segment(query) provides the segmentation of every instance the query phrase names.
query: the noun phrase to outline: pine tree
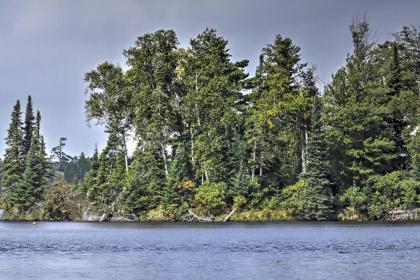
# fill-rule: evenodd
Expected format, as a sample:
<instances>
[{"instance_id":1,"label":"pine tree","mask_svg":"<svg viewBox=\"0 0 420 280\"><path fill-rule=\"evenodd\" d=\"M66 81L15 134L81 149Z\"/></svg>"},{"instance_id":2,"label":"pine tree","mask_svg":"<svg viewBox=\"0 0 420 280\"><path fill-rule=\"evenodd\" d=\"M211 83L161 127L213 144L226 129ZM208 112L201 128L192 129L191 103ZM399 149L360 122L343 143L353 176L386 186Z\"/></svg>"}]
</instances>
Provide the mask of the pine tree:
<instances>
[{"instance_id":1,"label":"pine tree","mask_svg":"<svg viewBox=\"0 0 420 280\"><path fill-rule=\"evenodd\" d=\"M264 184L272 185L278 188L295 182L297 175L305 169L306 154L307 130L310 108L314 97L317 93L312 70L304 70L306 64L300 63L300 48L293 43L291 39L277 35L273 43L266 46L262 52L254 81L254 88L250 95L251 111L248 123L251 126L248 131L252 151L251 161L252 177L258 174Z\"/></svg>"},{"instance_id":2,"label":"pine tree","mask_svg":"<svg viewBox=\"0 0 420 280\"><path fill-rule=\"evenodd\" d=\"M39 176L45 178L48 182L48 180L52 175L52 169L50 161L46 152L46 146L45 142L44 137L41 133L41 115L40 111L37 111L35 121L34 132L34 136L32 137L35 137L37 142L38 142L37 154L38 160L41 166L42 166L42 170L40 170Z\"/></svg>"},{"instance_id":3,"label":"pine tree","mask_svg":"<svg viewBox=\"0 0 420 280\"><path fill-rule=\"evenodd\" d=\"M244 72L244 68L249 64L247 60L232 62L230 53L227 47L228 41L218 35L214 29L207 29L190 42L191 47L184 68L184 79L187 89L187 94L184 109L186 113L190 136L191 161L195 172L196 181L200 183L215 181L227 181L238 169L234 155L234 139L241 130L244 120L242 119L241 108L244 98L242 91L243 83L247 76Z\"/></svg>"},{"instance_id":4,"label":"pine tree","mask_svg":"<svg viewBox=\"0 0 420 280\"><path fill-rule=\"evenodd\" d=\"M34 135L35 118L33 110L33 105L31 96L29 94L27 101L25 117L24 125L23 130L23 154L26 155L29 151L32 141L33 133Z\"/></svg>"},{"instance_id":5,"label":"pine tree","mask_svg":"<svg viewBox=\"0 0 420 280\"><path fill-rule=\"evenodd\" d=\"M5 193L8 194L14 190L16 186L22 179L22 174L24 170L24 157L22 151L22 124L21 117L20 104L19 99L13 109L11 116L11 122L8 131L6 142L7 147L6 147L3 165L2 187Z\"/></svg>"},{"instance_id":6,"label":"pine tree","mask_svg":"<svg viewBox=\"0 0 420 280\"><path fill-rule=\"evenodd\" d=\"M83 195L83 199L88 199L91 197L90 190L92 187L97 185L97 179L99 167L99 155L97 147L96 146L92 157L90 160L90 168L80 185L78 186L79 192Z\"/></svg>"},{"instance_id":7,"label":"pine tree","mask_svg":"<svg viewBox=\"0 0 420 280\"><path fill-rule=\"evenodd\" d=\"M12 191L9 199L12 205L14 205L18 209L21 214L27 211L31 210L37 200L42 192L41 186L43 182L40 182L37 172L39 168L36 161L36 156L35 139L32 143L31 147L26 156L25 166L25 170L22 178L19 182L14 190Z\"/></svg>"},{"instance_id":8,"label":"pine tree","mask_svg":"<svg viewBox=\"0 0 420 280\"><path fill-rule=\"evenodd\" d=\"M130 83L136 89L134 99L138 106L135 109L135 118L136 122L135 129L136 136L143 145L153 145L159 148L161 157L157 158L163 165L166 177L168 175L169 167L169 156L167 150L174 134L179 134L176 130L176 123L177 117L175 113L176 87L177 48L178 42L175 32L171 30L159 30L154 33L145 35L138 38L135 47L128 49L125 53L128 63L131 68L127 74L130 78ZM162 187L165 182L161 182Z\"/></svg>"},{"instance_id":9,"label":"pine tree","mask_svg":"<svg viewBox=\"0 0 420 280\"><path fill-rule=\"evenodd\" d=\"M305 172L301 175L305 182L305 187L303 193L303 197L302 208L299 212L301 218L308 220L329 220L333 217L331 188L332 184L330 180L329 169L327 144L324 135L324 130L320 114L321 113L320 102L317 102L312 110L311 123L308 140L307 148L307 166Z\"/></svg>"},{"instance_id":10,"label":"pine tree","mask_svg":"<svg viewBox=\"0 0 420 280\"><path fill-rule=\"evenodd\" d=\"M360 185L370 176L376 174L384 174L393 170L391 162L396 158L395 143L393 136L393 131L386 121L383 105L388 89L383 83L384 78L378 70L375 47L370 41L369 25L365 20L353 23L350 27L353 36L354 46L354 52L348 57L346 66L339 70L333 77L331 84L326 87L325 94L325 119L329 127L328 138L331 150L330 157L332 162L334 181L338 182L341 188L344 189L351 185Z\"/></svg>"},{"instance_id":11,"label":"pine tree","mask_svg":"<svg viewBox=\"0 0 420 280\"><path fill-rule=\"evenodd\" d=\"M162 192L164 189L164 184L161 183L165 181L165 170L163 164L159 147L150 143L146 143L145 145L137 147L135 155L135 159L133 163L130 167L130 175L127 190L124 194L124 199L125 209L127 213L137 214L154 208L158 206L162 199Z\"/></svg>"},{"instance_id":12,"label":"pine tree","mask_svg":"<svg viewBox=\"0 0 420 280\"><path fill-rule=\"evenodd\" d=\"M173 205L171 204L181 205L185 201L189 201L192 197L190 191L182 186L192 186L191 178L193 178L191 162L190 162L188 150L186 145L180 142L175 149L173 158L172 158L168 176L167 175L165 188L162 193L162 200L165 205Z\"/></svg>"},{"instance_id":13,"label":"pine tree","mask_svg":"<svg viewBox=\"0 0 420 280\"><path fill-rule=\"evenodd\" d=\"M40 134L41 115L38 111L34 128L33 129L33 134L29 151L26 155L25 164L25 169L22 178L11 193L9 199L12 205L16 206L21 213L29 210L38 203L43 200L43 193L48 183L50 169L45 150L45 146L43 138Z\"/></svg>"},{"instance_id":14,"label":"pine tree","mask_svg":"<svg viewBox=\"0 0 420 280\"><path fill-rule=\"evenodd\" d=\"M419 143L420 135L419 131L420 107L420 90L419 86L420 76L420 31L419 27L405 27L401 31L395 34L395 41L392 45L393 49L392 61L390 69L391 75L389 81L390 92L392 97L388 104L388 111L393 118L394 134L398 148L397 152L398 156L395 164L398 169L405 169L409 170L409 177L416 181L420 179L420 147ZM420 189L418 189L416 194L420 194ZM418 202L420 202L420 195L418 195Z\"/></svg>"},{"instance_id":15,"label":"pine tree","mask_svg":"<svg viewBox=\"0 0 420 280\"><path fill-rule=\"evenodd\" d=\"M121 135L114 125L113 130L109 131L108 141L106 146L97 159L97 151L95 151L91 171L84 182L88 200L96 210L107 211L111 210L112 214L116 210L115 207L120 199L120 196L126 186L126 179L127 173L125 170L125 154L122 142L124 141Z\"/></svg>"}]
</instances>

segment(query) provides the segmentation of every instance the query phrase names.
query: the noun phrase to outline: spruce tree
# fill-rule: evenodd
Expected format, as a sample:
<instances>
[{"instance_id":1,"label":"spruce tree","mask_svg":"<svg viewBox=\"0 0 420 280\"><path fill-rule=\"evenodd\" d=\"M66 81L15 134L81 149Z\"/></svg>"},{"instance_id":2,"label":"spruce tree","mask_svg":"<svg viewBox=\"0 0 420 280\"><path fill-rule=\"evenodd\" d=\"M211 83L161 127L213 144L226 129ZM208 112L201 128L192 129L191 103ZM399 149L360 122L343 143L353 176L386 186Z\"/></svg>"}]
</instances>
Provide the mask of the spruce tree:
<instances>
[{"instance_id":1,"label":"spruce tree","mask_svg":"<svg viewBox=\"0 0 420 280\"><path fill-rule=\"evenodd\" d=\"M12 205L13 205L18 209L20 214L22 214L30 210L34 206L37 199L42 192L39 188L41 183L38 179L37 172L39 168L36 161L36 156L35 139L32 143L31 147L26 156L25 166L25 170L23 174L22 178L11 193L9 199Z\"/></svg>"},{"instance_id":2,"label":"spruce tree","mask_svg":"<svg viewBox=\"0 0 420 280\"><path fill-rule=\"evenodd\" d=\"M5 152L3 164L2 189L7 195L14 190L16 186L22 179L22 174L24 170L24 157L22 151L22 124L21 117L20 104L19 99L13 109L11 116L11 122L8 129L7 133L6 144L7 146Z\"/></svg>"},{"instance_id":3,"label":"spruce tree","mask_svg":"<svg viewBox=\"0 0 420 280\"><path fill-rule=\"evenodd\" d=\"M25 164L25 169L22 178L11 193L10 196L10 201L12 205L16 206L21 213L29 210L38 203L43 200L43 193L48 183L49 173L49 164L47 160L43 138L40 134L40 127L41 117L38 111L36 120L36 124L33 128L33 134L29 151L26 155Z\"/></svg>"},{"instance_id":4,"label":"spruce tree","mask_svg":"<svg viewBox=\"0 0 420 280\"><path fill-rule=\"evenodd\" d=\"M181 186L191 185L191 178L193 178L191 162L189 159L189 155L188 150L186 144L180 143L176 146L169 170L169 173L166 179L165 189L162 193L162 199L165 205L181 205L183 202L192 198L190 192Z\"/></svg>"},{"instance_id":5,"label":"spruce tree","mask_svg":"<svg viewBox=\"0 0 420 280\"><path fill-rule=\"evenodd\" d=\"M31 98L30 94L27 99L27 102L25 116L23 131L23 153L25 156L28 152L30 148L32 142L32 138L34 133L35 119L33 108L32 96Z\"/></svg>"},{"instance_id":6,"label":"spruce tree","mask_svg":"<svg viewBox=\"0 0 420 280\"><path fill-rule=\"evenodd\" d=\"M91 195L90 190L92 187L97 185L97 179L99 167L99 156L97 147L96 146L92 157L90 160L90 168L86 175L83 179L82 183L79 186L79 191L84 195L83 199L89 199Z\"/></svg>"},{"instance_id":7,"label":"spruce tree","mask_svg":"<svg viewBox=\"0 0 420 280\"><path fill-rule=\"evenodd\" d=\"M127 213L137 214L157 207L162 200L162 196L165 185L162 183L165 179L165 170L163 164L159 147L150 143L146 143L145 145L137 147L135 154L135 159L133 163L130 167L130 176L128 182L127 190L124 194L124 199L125 209Z\"/></svg>"},{"instance_id":8,"label":"spruce tree","mask_svg":"<svg viewBox=\"0 0 420 280\"><path fill-rule=\"evenodd\" d=\"M264 184L279 187L293 183L299 173L304 171L306 159L305 148L307 140L307 128L309 124L309 114L313 98L317 93L312 70L305 70L306 64L300 63L300 48L294 44L290 38L285 38L280 35L276 35L274 42L264 48L260 57L260 63L257 68L256 75L253 82L254 88L249 98L251 104L250 115L248 123L251 127L248 133L252 147L251 158L252 177L259 176Z\"/></svg>"},{"instance_id":9,"label":"spruce tree","mask_svg":"<svg viewBox=\"0 0 420 280\"><path fill-rule=\"evenodd\" d=\"M331 150L330 157L332 161L334 181L338 182L342 190L352 185L359 186L371 175L384 174L393 170L392 161L396 158L393 130L386 120L386 116L383 104L388 90L383 83L384 77L378 70L377 61L381 61L376 56L377 52L370 40L369 25L365 20L353 23L350 27L353 36L354 52L348 57L346 66L341 69L334 75L331 83L325 89L325 120L330 128L327 133Z\"/></svg>"},{"instance_id":10,"label":"spruce tree","mask_svg":"<svg viewBox=\"0 0 420 280\"><path fill-rule=\"evenodd\" d=\"M52 173L52 169L50 161L46 152L46 146L45 142L44 137L41 133L41 115L40 111L37 111L35 120L34 135L33 137L36 137L36 141L38 142L37 155L41 170L40 168L39 173L39 177L43 178L43 180L48 181L50 177L51 179Z\"/></svg>"},{"instance_id":11,"label":"spruce tree","mask_svg":"<svg viewBox=\"0 0 420 280\"><path fill-rule=\"evenodd\" d=\"M303 193L303 198L302 207L299 211L300 217L307 220L329 220L333 217L331 188L332 184L330 180L329 169L327 144L324 135L324 130L320 115L321 108L319 102L317 102L312 110L311 123L310 130L308 134L307 155L306 171L301 175L305 182L305 187Z\"/></svg>"},{"instance_id":12,"label":"spruce tree","mask_svg":"<svg viewBox=\"0 0 420 280\"><path fill-rule=\"evenodd\" d=\"M170 30L158 30L157 32L139 37L136 42L136 46L129 49L125 52L128 63L131 68L128 72L130 79L130 84L136 88L134 99L137 105L135 109L136 122L135 129L136 136L139 140L141 145L155 145L160 151L160 157L155 159L161 162L155 164L163 164L166 177L169 171L169 156L166 148L170 145L171 137L176 133L175 126L177 116L175 115L176 79L175 71L177 66L177 51L178 40L174 31ZM162 187L165 182L161 182Z\"/></svg>"},{"instance_id":13,"label":"spruce tree","mask_svg":"<svg viewBox=\"0 0 420 280\"><path fill-rule=\"evenodd\" d=\"M110 132L106 146L98 157L97 152L95 152L92 164L92 169L85 181L86 186L87 198L93 207L101 211L115 210L114 207L119 200L121 194L125 187L125 182L127 174L125 170L125 154L122 143L123 139L121 135L115 127Z\"/></svg>"},{"instance_id":14,"label":"spruce tree","mask_svg":"<svg viewBox=\"0 0 420 280\"><path fill-rule=\"evenodd\" d=\"M190 130L190 147L191 159L195 174L195 178L198 183L217 181L228 181L238 170L234 156L235 138L240 131L244 121L242 117L242 105L244 98L242 91L243 83L248 75L243 70L248 64L247 60L233 62L227 46L229 41L218 35L214 29L207 29L190 42L191 47L184 68L184 79L187 90L186 100L184 109L186 113L188 126Z\"/></svg>"}]
</instances>

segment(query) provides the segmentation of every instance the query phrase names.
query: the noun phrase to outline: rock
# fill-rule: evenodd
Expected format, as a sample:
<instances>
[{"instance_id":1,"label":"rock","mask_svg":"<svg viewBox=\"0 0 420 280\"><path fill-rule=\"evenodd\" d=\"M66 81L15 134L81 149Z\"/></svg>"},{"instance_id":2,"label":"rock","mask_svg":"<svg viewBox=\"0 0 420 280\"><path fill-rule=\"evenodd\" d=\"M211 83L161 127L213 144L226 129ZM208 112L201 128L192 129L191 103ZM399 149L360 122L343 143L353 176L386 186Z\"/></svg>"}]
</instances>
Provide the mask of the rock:
<instances>
[{"instance_id":1,"label":"rock","mask_svg":"<svg viewBox=\"0 0 420 280\"><path fill-rule=\"evenodd\" d=\"M99 214L91 212L92 211L87 210L83 211L83 212L81 221L93 222L97 221L96 222L101 220L101 216L99 216Z\"/></svg>"},{"instance_id":2,"label":"rock","mask_svg":"<svg viewBox=\"0 0 420 280\"><path fill-rule=\"evenodd\" d=\"M136 221L136 218L133 216L125 217L127 216L117 215L113 215L109 220L109 221L114 222L131 222Z\"/></svg>"}]
</instances>

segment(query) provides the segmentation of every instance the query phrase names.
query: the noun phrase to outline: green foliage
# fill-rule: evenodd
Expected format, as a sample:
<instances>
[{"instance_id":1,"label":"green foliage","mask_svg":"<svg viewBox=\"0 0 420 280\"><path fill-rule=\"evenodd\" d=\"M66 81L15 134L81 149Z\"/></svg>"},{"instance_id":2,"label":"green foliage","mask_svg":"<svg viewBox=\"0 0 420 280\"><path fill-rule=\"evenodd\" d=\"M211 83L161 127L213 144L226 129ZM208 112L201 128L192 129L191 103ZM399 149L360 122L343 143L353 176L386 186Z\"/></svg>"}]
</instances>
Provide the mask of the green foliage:
<instances>
[{"instance_id":1,"label":"green foliage","mask_svg":"<svg viewBox=\"0 0 420 280\"><path fill-rule=\"evenodd\" d=\"M3 162L2 169L2 189L4 193L8 194L13 191L16 186L22 178L22 174L24 169L24 158L25 156L22 152L22 136L23 138L21 115L20 107L20 103L18 100L13 108L11 116L11 122L9 128L7 132L6 145L7 145Z\"/></svg>"},{"instance_id":2,"label":"green foliage","mask_svg":"<svg viewBox=\"0 0 420 280\"><path fill-rule=\"evenodd\" d=\"M83 154L60 166L64 179L77 185L73 188L60 184L48 189L50 169L40 128L41 117L39 111L34 118L32 99L28 97L24 124L21 119L20 102L14 107L6 141L7 145L1 172L1 200L9 215L19 218L39 217L42 208L47 219L69 219L77 215L68 204L72 201L85 207L84 211L111 217L152 220L177 220L190 216L192 207L197 215L215 216L216 221L236 207L232 220L281 219L328 220L335 219L380 219L395 209L411 209L417 206L419 191L419 128L420 34L416 27L405 27L390 40L379 44L372 43L368 23L364 20L352 22L350 28L355 50L347 56L345 65L335 73L321 96L318 90L314 71L301 61L300 48L290 39L279 35L262 50L255 76L250 79L245 71L248 60L233 61L228 42L213 29L206 29L191 41L187 48L180 48L176 34L171 30L161 30L138 37L133 46L124 51L127 63L126 68L104 62L85 75L88 96L85 104L87 120L103 125L108 138L105 148L95 152L91 160ZM135 154L129 156L126 143L132 137L137 144Z\"/></svg>"},{"instance_id":3,"label":"green foliage","mask_svg":"<svg viewBox=\"0 0 420 280\"><path fill-rule=\"evenodd\" d=\"M306 168L302 175L305 182L302 195L302 206L299 210L299 216L304 219L309 220L329 220L334 218L332 206L332 185L329 172L327 144L324 135L324 125L321 120L320 115L321 106L319 102L317 102L312 109L311 123L306 150L307 153Z\"/></svg>"},{"instance_id":4,"label":"green foliage","mask_svg":"<svg viewBox=\"0 0 420 280\"><path fill-rule=\"evenodd\" d=\"M194 189L193 182L189 179L193 177L192 172L192 166L189 157L188 151L186 145L180 143L176 148L174 155L171 162L168 175L166 178L166 182L164 190L162 192L162 203L168 206L172 207L175 205L181 205L185 202L192 201Z\"/></svg>"},{"instance_id":5,"label":"green foliage","mask_svg":"<svg viewBox=\"0 0 420 280\"><path fill-rule=\"evenodd\" d=\"M23 154L27 154L28 153L31 146L33 134L34 134L35 118L33 110L33 105L31 96L29 94L27 101L25 117L23 131L23 144L22 142L23 148Z\"/></svg>"},{"instance_id":6,"label":"green foliage","mask_svg":"<svg viewBox=\"0 0 420 280\"><path fill-rule=\"evenodd\" d=\"M404 178L404 174L398 170L381 176L373 176L368 179L362 188L354 186L348 189L341 197L342 201L346 203L355 210L358 215L363 219L380 219L386 214L393 210L403 210L412 209L415 205L417 197L417 193L420 186L420 182L417 180Z\"/></svg>"},{"instance_id":7,"label":"green foliage","mask_svg":"<svg viewBox=\"0 0 420 280\"><path fill-rule=\"evenodd\" d=\"M87 103L87 115L105 124L113 149L110 145L100 154L98 168L91 172L82 185L88 186L87 193L92 205L115 206L125 213L139 216L179 217L194 205L204 214L213 215L238 206L243 210L261 209L261 215L269 215L273 211L282 211L283 216L312 220L334 219L339 208L338 198L345 193L353 203L348 207L350 216L371 217L360 210L372 196L368 194L370 179L400 170L410 170L406 178L414 181L416 176L418 103L416 83L418 79L416 49L417 31L405 28L395 36L395 41L376 45L370 42L369 24L365 21L355 21L350 27L355 50L347 58L346 65L337 71L321 98L316 85L314 72L300 61L300 49L288 38L277 35L274 41L263 49L255 77L248 79L244 71L247 61L232 62L227 41L211 29L207 29L192 40L188 49L179 49L175 33L170 30L162 30L139 37L133 47L124 52L128 66L127 72L106 62L87 75L90 97ZM125 136L129 129L133 130L138 146L124 177L118 163L126 155ZM110 181L115 187L119 191L110 192Z\"/></svg>"},{"instance_id":8,"label":"green foliage","mask_svg":"<svg viewBox=\"0 0 420 280\"><path fill-rule=\"evenodd\" d=\"M54 184L48 192L46 193L45 202L43 206L44 218L48 220L75 220L80 218L81 214L81 210L75 199L75 194L72 189L71 185L65 182L61 181Z\"/></svg>"},{"instance_id":9,"label":"green foliage","mask_svg":"<svg viewBox=\"0 0 420 280\"><path fill-rule=\"evenodd\" d=\"M64 179L68 182L72 184L76 184L82 181L83 179L90 169L90 167L91 163L89 158L82 152L79 156L72 157L72 158L68 163L64 164L63 173L64 171Z\"/></svg>"},{"instance_id":10,"label":"green foliage","mask_svg":"<svg viewBox=\"0 0 420 280\"><path fill-rule=\"evenodd\" d=\"M290 211L296 217L303 207L303 202L305 183L303 180L299 180L294 184L283 188L279 196L280 197L273 197L269 202L268 207L272 209L281 209Z\"/></svg>"},{"instance_id":11,"label":"green foliage","mask_svg":"<svg viewBox=\"0 0 420 280\"><path fill-rule=\"evenodd\" d=\"M22 214L35 206L43 200L43 193L48 184L49 174L49 164L47 160L43 138L40 134L40 115L38 112L36 124L33 129L33 133L29 150L26 155L25 168L21 180L17 182L16 187L10 192L9 199L10 205L15 206Z\"/></svg>"},{"instance_id":12,"label":"green foliage","mask_svg":"<svg viewBox=\"0 0 420 280\"><path fill-rule=\"evenodd\" d=\"M199 208L203 209L205 213L213 215L220 214L226 206L225 200L226 190L226 185L223 183L205 183L199 187L195 196L195 202Z\"/></svg>"},{"instance_id":13,"label":"green foliage","mask_svg":"<svg viewBox=\"0 0 420 280\"><path fill-rule=\"evenodd\" d=\"M151 145L147 145L141 149L139 148L136 152L135 160L130 167L130 171L127 189L123 194L123 198L125 205L125 211L136 214L152 209L158 206L162 198L161 195L165 185L163 184L165 176L163 163L160 152L157 148Z\"/></svg>"},{"instance_id":14,"label":"green foliage","mask_svg":"<svg viewBox=\"0 0 420 280\"><path fill-rule=\"evenodd\" d=\"M184 64L182 64L184 72L184 80L186 91L184 108L186 121L190 130L191 161L194 169L195 180L202 183L204 180L210 182L222 180L227 182L235 172L238 172L237 159L234 155L235 140L243 123L240 113L244 97L241 91L243 82L247 75L243 72L248 61L232 62L230 58L231 56L227 47L228 42L223 38L217 35L215 30L207 29L190 42L191 46Z\"/></svg>"},{"instance_id":15,"label":"green foliage","mask_svg":"<svg viewBox=\"0 0 420 280\"><path fill-rule=\"evenodd\" d=\"M307 130L310 122L310 109L318 92L311 69L305 69L306 64L300 64L300 48L293 44L291 39L277 35L273 44L269 44L263 51L260 57L260 64L253 82L254 87L249 98L252 105L250 109L249 128L249 142L252 146L252 155L251 159L252 173L255 174L258 167L258 174L262 183L268 185L283 186L294 183L298 174L304 170L306 158L305 150Z\"/></svg>"},{"instance_id":16,"label":"green foliage","mask_svg":"<svg viewBox=\"0 0 420 280\"><path fill-rule=\"evenodd\" d=\"M6 203L6 209L12 212L18 212L18 216L27 212L32 212L39 208L39 204L43 199L43 193L48 183L50 166L45 151L45 144L40 131L41 116L38 111L35 118L33 115L32 101L29 95L26 112L25 125L24 129L21 121L20 104L18 100L12 112L12 117L6 141L7 146L3 168L4 172L2 185L5 191L6 195L5 199Z\"/></svg>"}]
</instances>

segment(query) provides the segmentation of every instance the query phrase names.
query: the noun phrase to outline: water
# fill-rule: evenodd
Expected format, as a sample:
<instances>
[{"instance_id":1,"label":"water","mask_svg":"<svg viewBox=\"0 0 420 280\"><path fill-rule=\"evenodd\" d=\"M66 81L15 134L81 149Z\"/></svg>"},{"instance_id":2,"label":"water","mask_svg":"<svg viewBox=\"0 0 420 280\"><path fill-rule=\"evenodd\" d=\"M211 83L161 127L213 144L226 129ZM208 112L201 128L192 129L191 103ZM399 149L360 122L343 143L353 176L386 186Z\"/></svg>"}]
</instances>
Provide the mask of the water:
<instances>
[{"instance_id":1,"label":"water","mask_svg":"<svg viewBox=\"0 0 420 280\"><path fill-rule=\"evenodd\" d=\"M2 222L0 226L0 279L110 279L114 280L127 279L382 279L420 279L420 224L389 225L385 224L339 224L333 223L319 224L297 223L267 224L231 224L221 225L189 224L133 224L87 223L8 223Z\"/></svg>"}]
</instances>

